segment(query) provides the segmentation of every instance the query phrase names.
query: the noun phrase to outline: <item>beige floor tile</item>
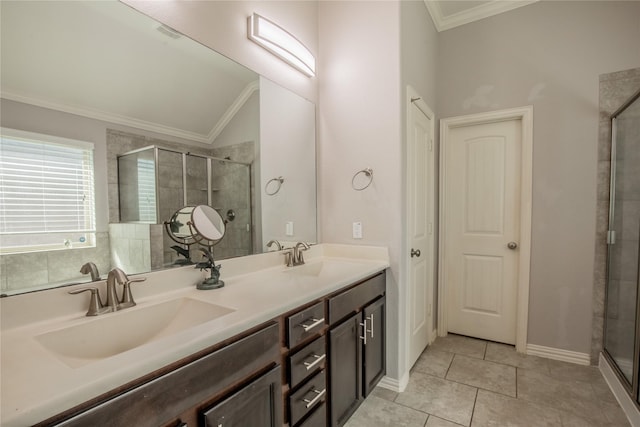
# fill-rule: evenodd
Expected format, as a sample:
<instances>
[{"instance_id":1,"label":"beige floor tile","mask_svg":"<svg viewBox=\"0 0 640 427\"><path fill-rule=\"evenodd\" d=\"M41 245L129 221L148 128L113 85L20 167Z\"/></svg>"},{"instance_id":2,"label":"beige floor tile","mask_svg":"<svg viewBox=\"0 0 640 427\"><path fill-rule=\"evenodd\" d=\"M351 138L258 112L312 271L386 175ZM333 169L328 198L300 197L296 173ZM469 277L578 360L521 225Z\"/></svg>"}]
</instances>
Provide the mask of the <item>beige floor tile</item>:
<instances>
[{"instance_id":1,"label":"beige floor tile","mask_svg":"<svg viewBox=\"0 0 640 427\"><path fill-rule=\"evenodd\" d=\"M398 394L398 393L388 389L382 388L384 387L377 386L371 391L371 395L390 401L394 401Z\"/></svg>"},{"instance_id":2,"label":"beige floor tile","mask_svg":"<svg viewBox=\"0 0 640 427\"><path fill-rule=\"evenodd\" d=\"M600 422L605 422L606 420L590 383L586 382L565 380L528 370L517 369L517 398L533 402L547 407L569 412L576 415Z\"/></svg>"},{"instance_id":3,"label":"beige floor tile","mask_svg":"<svg viewBox=\"0 0 640 427\"><path fill-rule=\"evenodd\" d=\"M427 423L425 427L460 427L461 425L442 419L432 415L430 415L427 421Z\"/></svg>"},{"instance_id":4,"label":"beige floor tile","mask_svg":"<svg viewBox=\"0 0 640 427\"><path fill-rule=\"evenodd\" d=\"M547 361L551 376L560 379L572 381L593 382L602 379L602 375L597 367L593 366L585 366L572 363L548 359Z\"/></svg>"},{"instance_id":5,"label":"beige floor tile","mask_svg":"<svg viewBox=\"0 0 640 427\"><path fill-rule=\"evenodd\" d=\"M534 403L502 395L484 390L479 390L473 415L472 427L498 426L503 427L558 427L562 425L561 422L560 412L555 410L550 410Z\"/></svg>"},{"instance_id":6,"label":"beige floor tile","mask_svg":"<svg viewBox=\"0 0 640 427\"><path fill-rule=\"evenodd\" d=\"M484 357L486 346L486 341L453 334L449 334L445 337L438 337L430 347L433 350L443 351L452 353L461 354L482 359Z\"/></svg>"},{"instance_id":7,"label":"beige floor tile","mask_svg":"<svg viewBox=\"0 0 640 427\"><path fill-rule=\"evenodd\" d=\"M613 403L617 405L617 401L611 390L606 382L602 376L601 378L590 383L598 400L609 403Z\"/></svg>"},{"instance_id":8,"label":"beige floor tile","mask_svg":"<svg viewBox=\"0 0 640 427\"><path fill-rule=\"evenodd\" d=\"M411 376L407 389L398 395L395 402L456 423L468 426L470 422L476 395L476 388L417 372L414 372Z\"/></svg>"},{"instance_id":9,"label":"beige floor tile","mask_svg":"<svg viewBox=\"0 0 640 427\"><path fill-rule=\"evenodd\" d=\"M623 426L627 427L631 425L630 424L626 415L622 409L617 402L615 403L600 402L601 407L605 417L609 425L618 427L619 426Z\"/></svg>"},{"instance_id":10,"label":"beige floor tile","mask_svg":"<svg viewBox=\"0 0 640 427\"><path fill-rule=\"evenodd\" d=\"M362 404L345 425L345 427L396 427L400 426L413 427L423 427L428 418L428 414L403 406L375 396L370 395Z\"/></svg>"},{"instance_id":11,"label":"beige floor tile","mask_svg":"<svg viewBox=\"0 0 640 427\"><path fill-rule=\"evenodd\" d=\"M562 419L562 426L565 427L630 427L630 425L625 416L624 420L612 421L599 421L587 419L564 411L560 411Z\"/></svg>"},{"instance_id":12,"label":"beige floor tile","mask_svg":"<svg viewBox=\"0 0 640 427\"><path fill-rule=\"evenodd\" d=\"M534 370L542 373L549 374L549 368L547 363L547 359L535 356L530 356L525 354L517 353L514 346L489 342L486 349L485 360L501 363L517 367L518 368Z\"/></svg>"},{"instance_id":13,"label":"beige floor tile","mask_svg":"<svg viewBox=\"0 0 640 427\"><path fill-rule=\"evenodd\" d=\"M516 397L516 368L511 366L465 356L455 355L446 377L449 380L507 395L512 397Z\"/></svg>"},{"instance_id":14,"label":"beige floor tile","mask_svg":"<svg viewBox=\"0 0 640 427\"><path fill-rule=\"evenodd\" d=\"M454 354L448 352L433 350L429 346L422 354L415 363L413 370L419 372L443 378L445 377L453 358Z\"/></svg>"}]
</instances>

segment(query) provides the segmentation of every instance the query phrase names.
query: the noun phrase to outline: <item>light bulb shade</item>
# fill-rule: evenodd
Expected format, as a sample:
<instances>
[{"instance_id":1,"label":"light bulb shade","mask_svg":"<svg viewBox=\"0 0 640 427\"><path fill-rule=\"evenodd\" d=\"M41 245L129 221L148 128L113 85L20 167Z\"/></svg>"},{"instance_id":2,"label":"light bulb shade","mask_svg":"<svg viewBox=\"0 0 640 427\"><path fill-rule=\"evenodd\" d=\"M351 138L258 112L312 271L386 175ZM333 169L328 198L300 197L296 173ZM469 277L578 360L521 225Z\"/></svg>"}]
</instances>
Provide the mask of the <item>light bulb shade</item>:
<instances>
[{"instance_id":1,"label":"light bulb shade","mask_svg":"<svg viewBox=\"0 0 640 427\"><path fill-rule=\"evenodd\" d=\"M256 13L255 13L248 18L248 38L281 59L308 76L315 76L315 59L313 55L298 39L281 27Z\"/></svg>"}]
</instances>

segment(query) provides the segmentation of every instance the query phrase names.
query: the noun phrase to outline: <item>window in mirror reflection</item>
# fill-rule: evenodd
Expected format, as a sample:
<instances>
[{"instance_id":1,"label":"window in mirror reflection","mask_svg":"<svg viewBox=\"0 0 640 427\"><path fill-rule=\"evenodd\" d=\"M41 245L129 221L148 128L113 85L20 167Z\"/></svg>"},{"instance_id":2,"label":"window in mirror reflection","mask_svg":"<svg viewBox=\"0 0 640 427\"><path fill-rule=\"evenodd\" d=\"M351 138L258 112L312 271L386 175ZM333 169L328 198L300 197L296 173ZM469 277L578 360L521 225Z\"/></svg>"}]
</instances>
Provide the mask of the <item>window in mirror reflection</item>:
<instances>
[{"instance_id":1,"label":"window in mirror reflection","mask_svg":"<svg viewBox=\"0 0 640 427\"><path fill-rule=\"evenodd\" d=\"M144 222L155 223L156 219L155 169L155 162L152 160L141 158L137 158L138 188L138 198L140 201L138 208L140 221Z\"/></svg>"},{"instance_id":2,"label":"window in mirror reflection","mask_svg":"<svg viewBox=\"0 0 640 427\"><path fill-rule=\"evenodd\" d=\"M87 247L95 247L95 221L93 144L85 142L2 128L0 142L0 253L6 254Z\"/></svg>"}]
</instances>

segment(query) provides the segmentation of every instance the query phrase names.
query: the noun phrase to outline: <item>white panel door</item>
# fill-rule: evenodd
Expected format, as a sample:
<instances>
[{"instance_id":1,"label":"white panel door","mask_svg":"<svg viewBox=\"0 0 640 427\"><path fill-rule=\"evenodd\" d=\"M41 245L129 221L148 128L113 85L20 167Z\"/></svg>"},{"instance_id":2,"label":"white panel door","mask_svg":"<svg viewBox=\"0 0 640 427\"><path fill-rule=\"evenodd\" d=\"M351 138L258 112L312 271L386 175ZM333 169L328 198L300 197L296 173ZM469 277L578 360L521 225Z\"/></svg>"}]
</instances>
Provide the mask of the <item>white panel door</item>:
<instances>
[{"instance_id":1,"label":"white panel door","mask_svg":"<svg viewBox=\"0 0 640 427\"><path fill-rule=\"evenodd\" d=\"M420 106L428 112L423 111L412 101L409 113L407 156L408 215L409 257L408 303L409 311L409 367L413 365L429 342L433 328L432 324L434 249L434 240L433 219L434 215L433 196L434 181L433 128L433 115L424 104Z\"/></svg>"},{"instance_id":2,"label":"white panel door","mask_svg":"<svg viewBox=\"0 0 640 427\"><path fill-rule=\"evenodd\" d=\"M455 333L511 344L516 343L516 328L519 252L517 247L520 237L521 120L516 119L451 128L446 144L445 183L446 198L445 211L446 218L445 265L448 331Z\"/></svg>"}]
</instances>

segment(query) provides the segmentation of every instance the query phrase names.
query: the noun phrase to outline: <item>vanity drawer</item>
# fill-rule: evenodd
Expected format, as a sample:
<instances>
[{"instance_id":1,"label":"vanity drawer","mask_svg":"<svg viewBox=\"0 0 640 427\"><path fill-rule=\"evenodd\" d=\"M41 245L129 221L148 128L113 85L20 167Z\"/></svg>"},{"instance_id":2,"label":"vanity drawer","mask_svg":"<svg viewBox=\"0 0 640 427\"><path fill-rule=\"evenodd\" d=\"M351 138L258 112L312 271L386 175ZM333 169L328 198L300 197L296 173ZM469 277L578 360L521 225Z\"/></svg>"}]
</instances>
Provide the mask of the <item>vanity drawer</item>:
<instances>
[{"instance_id":1,"label":"vanity drawer","mask_svg":"<svg viewBox=\"0 0 640 427\"><path fill-rule=\"evenodd\" d=\"M332 325L344 318L351 313L362 307L379 296L385 294L385 274L381 273L344 292L332 297L328 301L328 310L329 324Z\"/></svg>"},{"instance_id":2,"label":"vanity drawer","mask_svg":"<svg viewBox=\"0 0 640 427\"><path fill-rule=\"evenodd\" d=\"M318 373L298 390L290 395L289 399L290 417L290 424L293 426L305 416L323 403L326 399L326 378L325 371L323 370Z\"/></svg>"},{"instance_id":3,"label":"vanity drawer","mask_svg":"<svg viewBox=\"0 0 640 427\"><path fill-rule=\"evenodd\" d=\"M289 348L292 349L308 338L322 331L325 325L324 312L324 306L322 302L317 303L297 313L287 317L287 343Z\"/></svg>"},{"instance_id":4,"label":"vanity drawer","mask_svg":"<svg viewBox=\"0 0 640 427\"><path fill-rule=\"evenodd\" d=\"M326 355L325 338L323 336L310 343L288 358L290 377L290 384L291 388L295 388L299 384L305 379L319 370L324 369L326 365Z\"/></svg>"},{"instance_id":5,"label":"vanity drawer","mask_svg":"<svg viewBox=\"0 0 640 427\"><path fill-rule=\"evenodd\" d=\"M312 414L296 427L327 427L327 410L326 405L327 404L323 403L317 407Z\"/></svg>"}]
</instances>

